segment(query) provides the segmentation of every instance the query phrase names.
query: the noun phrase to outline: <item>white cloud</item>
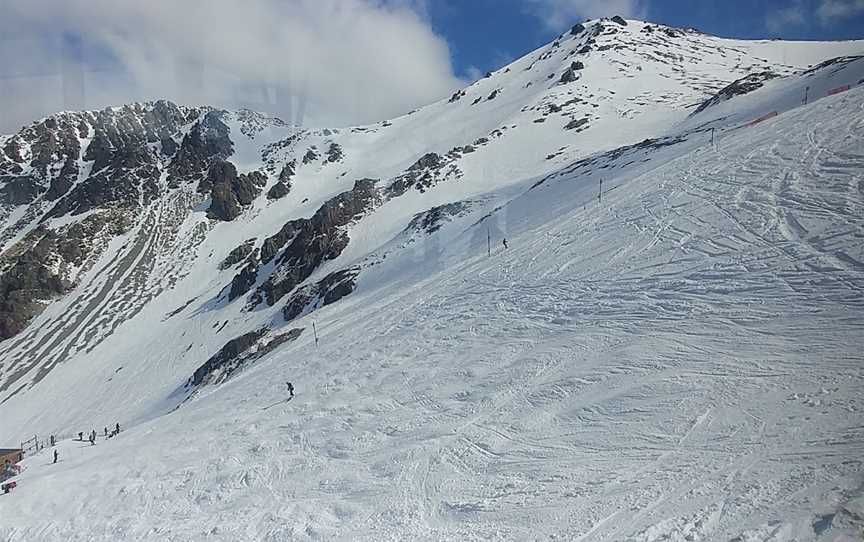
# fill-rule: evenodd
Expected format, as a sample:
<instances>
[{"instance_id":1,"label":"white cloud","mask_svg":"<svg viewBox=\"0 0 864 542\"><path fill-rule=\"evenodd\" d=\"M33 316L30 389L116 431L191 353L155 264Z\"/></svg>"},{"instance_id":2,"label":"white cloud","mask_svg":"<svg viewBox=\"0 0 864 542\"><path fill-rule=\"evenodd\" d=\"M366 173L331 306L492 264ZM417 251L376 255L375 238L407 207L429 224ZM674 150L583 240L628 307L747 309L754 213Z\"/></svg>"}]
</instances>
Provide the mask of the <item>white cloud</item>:
<instances>
[{"instance_id":1,"label":"white cloud","mask_svg":"<svg viewBox=\"0 0 864 542\"><path fill-rule=\"evenodd\" d=\"M445 96L461 83L454 75L447 43L433 32L424 16L426 0L122 0L32 0L6 3L0 25L0 41L4 62L0 64L0 133L8 132L31 120L61 109L91 108L131 101L166 98L189 104L206 103L223 107L246 106L271 112L289 120L303 120L319 124L343 125L384 119Z\"/></svg>"},{"instance_id":2,"label":"white cloud","mask_svg":"<svg viewBox=\"0 0 864 542\"><path fill-rule=\"evenodd\" d=\"M543 21L546 26L552 30L559 31L571 26L583 18L591 19L619 15L626 18L645 18L646 9L644 0L525 0L527 9Z\"/></svg>"},{"instance_id":3,"label":"white cloud","mask_svg":"<svg viewBox=\"0 0 864 542\"><path fill-rule=\"evenodd\" d=\"M797 27L806 23L807 15L803 0L795 0L787 7L771 11L766 14L766 26L769 31L773 33L778 33L782 32L790 27Z\"/></svg>"},{"instance_id":4,"label":"white cloud","mask_svg":"<svg viewBox=\"0 0 864 542\"><path fill-rule=\"evenodd\" d=\"M834 20L846 18L858 15L864 12L864 0L821 0L816 10L817 16L822 24L828 24Z\"/></svg>"}]
</instances>

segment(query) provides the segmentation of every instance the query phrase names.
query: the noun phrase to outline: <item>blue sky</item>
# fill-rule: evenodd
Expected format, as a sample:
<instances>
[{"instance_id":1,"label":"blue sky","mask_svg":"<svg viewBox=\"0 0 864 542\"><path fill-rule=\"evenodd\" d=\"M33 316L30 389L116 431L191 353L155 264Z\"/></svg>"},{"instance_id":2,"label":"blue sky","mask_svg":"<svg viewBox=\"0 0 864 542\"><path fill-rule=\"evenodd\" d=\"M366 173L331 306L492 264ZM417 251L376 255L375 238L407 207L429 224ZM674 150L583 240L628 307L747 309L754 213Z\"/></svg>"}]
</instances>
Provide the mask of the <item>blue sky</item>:
<instances>
[{"instance_id":1,"label":"blue sky","mask_svg":"<svg viewBox=\"0 0 864 542\"><path fill-rule=\"evenodd\" d=\"M809 0L655 0L636 4L630 15L675 27L693 27L713 35L751 39L776 38L800 40L864 39L864 2L859 0L843 1ZM533 4L524 0L429 0L424 6L434 30L446 39L451 48L455 69L460 76L470 78L477 73L492 70L552 40L565 23L548 24L539 13L545 0ZM602 11L603 0L591 2L568 2L574 4L595 4L587 13Z\"/></svg>"}]
</instances>

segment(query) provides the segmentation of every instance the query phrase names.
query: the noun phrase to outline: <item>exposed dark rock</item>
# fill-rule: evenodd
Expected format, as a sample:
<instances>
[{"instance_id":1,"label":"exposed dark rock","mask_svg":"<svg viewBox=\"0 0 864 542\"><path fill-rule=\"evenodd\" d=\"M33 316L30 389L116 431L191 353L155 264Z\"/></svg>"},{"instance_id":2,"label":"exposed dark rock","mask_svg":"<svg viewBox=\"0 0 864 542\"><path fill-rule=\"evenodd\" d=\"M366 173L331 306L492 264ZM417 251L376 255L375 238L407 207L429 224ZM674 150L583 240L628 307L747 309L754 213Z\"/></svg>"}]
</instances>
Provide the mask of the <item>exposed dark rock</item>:
<instances>
[{"instance_id":1,"label":"exposed dark rock","mask_svg":"<svg viewBox=\"0 0 864 542\"><path fill-rule=\"evenodd\" d=\"M231 221L241 214L240 205L236 195L232 189L232 185L237 179L237 172L235 166L229 162L221 161L213 164L210 169L207 178L199 185L198 192L210 191L212 200L206 215L210 218L225 221Z\"/></svg>"},{"instance_id":2,"label":"exposed dark rock","mask_svg":"<svg viewBox=\"0 0 864 542\"><path fill-rule=\"evenodd\" d=\"M205 385L216 385L226 381L233 375L284 344L295 340L301 336L304 328L294 328L285 333L271 337L267 341L268 328L264 328L241 335L230 341L212 357L195 371L186 384L187 389L199 387Z\"/></svg>"},{"instance_id":3,"label":"exposed dark rock","mask_svg":"<svg viewBox=\"0 0 864 542\"><path fill-rule=\"evenodd\" d=\"M354 268L331 273L317 283L300 289L292 295L282 311L285 321L290 321L309 312L336 302L353 292L356 284L356 277L359 272L358 268Z\"/></svg>"},{"instance_id":4,"label":"exposed dark rock","mask_svg":"<svg viewBox=\"0 0 864 542\"><path fill-rule=\"evenodd\" d=\"M315 151L315 147L311 147L304 156L302 160L303 164L307 165L313 162L318 159L319 155Z\"/></svg>"},{"instance_id":5,"label":"exposed dark rock","mask_svg":"<svg viewBox=\"0 0 864 542\"><path fill-rule=\"evenodd\" d=\"M585 29L584 25L576 23L572 28L571 27L570 34L574 36L578 36L579 35L585 31Z\"/></svg>"},{"instance_id":6,"label":"exposed dark rock","mask_svg":"<svg viewBox=\"0 0 864 542\"><path fill-rule=\"evenodd\" d=\"M267 195L268 200L277 200L282 198L286 196L290 193L291 185L280 181L275 184L268 190Z\"/></svg>"},{"instance_id":7,"label":"exposed dark rock","mask_svg":"<svg viewBox=\"0 0 864 542\"><path fill-rule=\"evenodd\" d=\"M762 87L766 81L780 77L775 73L767 70L762 72L752 73L743 78L737 80L722 89L712 97L701 104L690 116L700 113L711 107L737 96L743 95L754 91Z\"/></svg>"},{"instance_id":8,"label":"exposed dark rock","mask_svg":"<svg viewBox=\"0 0 864 542\"><path fill-rule=\"evenodd\" d=\"M406 228L406 231L415 231L427 234L432 234L438 231L447 220L452 217L458 216L471 208L466 202L456 202L435 207L424 212L414 216Z\"/></svg>"},{"instance_id":9,"label":"exposed dark rock","mask_svg":"<svg viewBox=\"0 0 864 542\"><path fill-rule=\"evenodd\" d=\"M266 182L266 177L260 172L255 171L248 174L238 175L234 165L226 161L218 161L212 165L206 178L200 183L198 188L199 192L206 192L209 188L211 195L211 204L206 215L210 218L226 221L231 221L241 214L243 206L249 206L261 191Z\"/></svg>"},{"instance_id":10,"label":"exposed dark rock","mask_svg":"<svg viewBox=\"0 0 864 542\"><path fill-rule=\"evenodd\" d=\"M409 188L414 187L420 189L424 189L432 185L435 173L443 167L443 160L441 156L436 153L427 153L410 166L404 175L397 177L394 181L387 189L387 193L388 197L398 197L405 193Z\"/></svg>"},{"instance_id":11,"label":"exposed dark rock","mask_svg":"<svg viewBox=\"0 0 864 542\"><path fill-rule=\"evenodd\" d=\"M176 185L180 182L200 181L204 176L213 162L226 160L233 152L233 144L229 137L229 128L221 121L222 113L217 111L211 111L195 124L189 132L183 139L169 170L169 183Z\"/></svg>"},{"instance_id":12,"label":"exposed dark rock","mask_svg":"<svg viewBox=\"0 0 864 542\"><path fill-rule=\"evenodd\" d=\"M584 69L584 65L581 61L572 62L569 68L564 72L559 80L559 83L566 84L574 82L578 80L577 72Z\"/></svg>"},{"instance_id":13,"label":"exposed dark rock","mask_svg":"<svg viewBox=\"0 0 864 542\"><path fill-rule=\"evenodd\" d=\"M356 181L354 188L329 200L309 219L294 220L285 225L279 235L279 239L270 244L272 238L266 240L262 249L262 262L273 253L275 248L284 240L287 245L278 259L274 272L258 289L254 304L263 300L271 306L289 293L325 261L335 259L348 244L348 236L341 228L357 219L380 200L375 180L365 179Z\"/></svg>"},{"instance_id":14,"label":"exposed dark rock","mask_svg":"<svg viewBox=\"0 0 864 542\"><path fill-rule=\"evenodd\" d=\"M344 155L343 151L341 146L335 143L331 143L328 149L327 154L327 163L333 163L341 161Z\"/></svg>"},{"instance_id":15,"label":"exposed dark rock","mask_svg":"<svg viewBox=\"0 0 864 542\"><path fill-rule=\"evenodd\" d=\"M493 90L487 98L487 100L492 100L496 98L499 94L500 91L497 89L495 90Z\"/></svg>"},{"instance_id":16,"label":"exposed dark rock","mask_svg":"<svg viewBox=\"0 0 864 542\"><path fill-rule=\"evenodd\" d=\"M242 296L249 292L257 282L258 274L258 264L254 260L248 262L246 266L232 279L228 297L229 302Z\"/></svg>"},{"instance_id":17,"label":"exposed dark rock","mask_svg":"<svg viewBox=\"0 0 864 542\"><path fill-rule=\"evenodd\" d=\"M195 371L190 381L191 385L196 386L200 385L205 382L205 379L212 380L216 375L217 371L223 370L230 373L233 368L236 368L232 362L236 362L244 352L245 352L267 333L267 329L263 328L258 330L247 333L231 340L227 343L213 356Z\"/></svg>"},{"instance_id":18,"label":"exposed dark rock","mask_svg":"<svg viewBox=\"0 0 864 542\"><path fill-rule=\"evenodd\" d=\"M0 203L10 205L20 205L27 204L36 199L43 189L38 180L30 176L15 177L9 176L7 177L0 177L0 184L2 184L2 188L0 188Z\"/></svg>"},{"instance_id":19,"label":"exposed dark rock","mask_svg":"<svg viewBox=\"0 0 864 542\"><path fill-rule=\"evenodd\" d=\"M611 21L616 23L622 26L626 26L628 25L627 21L620 16L617 15L613 17L612 16Z\"/></svg>"},{"instance_id":20,"label":"exposed dark rock","mask_svg":"<svg viewBox=\"0 0 864 542\"><path fill-rule=\"evenodd\" d=\"M251 255L254 251L255 239L249 239L239 246L233 249L223 261L218 266L220 270L225 270L230 268L241 262Z\"/></svg>"},{"instance_id":21,"label":"exposed dark rock","mask_svg":"<svg viewBox=\"0 0 864 542\"><path fill-rule=\"evenodd\" d=\"M80 267L95 249L94 240L99 234L118 235L129 225L123 221L108 216L92 215L82 222L71 225L57 232L43 227L38 228L5 253L0 261L0 320L0 341L15 335L26 327L32 319L46 307L45 302L67 293L73 285L64 278L64 270L71 266Z\"/></svg>"},{"instance_id":22,"label":"exposed dark rock","mask_svg":"<svg viewBox=\"0 0 864 542\"><path fill-rule=\"evenodd\" d=\"M466 95L466 91L464 90L459 90L452 95L448 101L450 103L454 103L456 102Z\"/></svg>"},{"instance_id":23,"label":"exposed dark rock","mask_svg":"<svg viewBox=\"0 0 864 542\"><path fill-rule=\"evenodd\" d=\"M589 120L588 118L582 118L578 119L574 119L569 122L565 125L564 129L569 130L578 129L588 124Z\"/></svg>"}]
</instances>

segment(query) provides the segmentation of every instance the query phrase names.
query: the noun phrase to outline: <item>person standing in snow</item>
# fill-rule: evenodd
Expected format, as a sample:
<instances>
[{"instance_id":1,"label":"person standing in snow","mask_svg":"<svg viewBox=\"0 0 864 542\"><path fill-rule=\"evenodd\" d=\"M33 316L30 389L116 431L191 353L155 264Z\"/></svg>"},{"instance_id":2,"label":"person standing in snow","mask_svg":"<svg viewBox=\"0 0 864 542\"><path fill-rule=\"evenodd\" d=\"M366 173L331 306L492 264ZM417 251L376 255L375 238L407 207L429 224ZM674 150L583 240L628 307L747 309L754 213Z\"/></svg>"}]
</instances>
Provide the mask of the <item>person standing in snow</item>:
<instances>
[{"instance_id":1,"label":"person standing in snow","mask_svg":"<svg viewBox=\"0 0 864 542\"><path fill-rule=\"evenodd\" d=\"M56 443L54 435L51 435L50 438L50 444L52 447L55 446Z\"/></svg>"},{"instance_id":2,"label":"person standing in snow","mask_svg":"<svg viewBox=\"0 0 864 542\"><path fill-rule=\"evenodd\" d=\"M119 422L117 422L115 428L116 435L117 434L119 434L120 430L120 426Z\"/></svg>"},{"instance_id":3,"label":"person standing in snow","mask_svg":"<svg viewBox=\"0 0 864 542\"><path fill-rule=\"evenodd\" d=\"M80 432L78 433L79 437L79 441L82 441L83 443L83 432Z\"/></svg>"},{"instance_id":4,"label":"person standing in snow","mask_svg":"<svg viewBox=\"0 0 864 542\"><path fill-rule=\"evenodd\" d=\"M53 455L53 462L55 465L58 461L58 452L55 448Z\"/></svg>"},{"instance_id":5,"label":"person standing in snow","mask_svg":"<svg viewBox=\"0 0 864 542\"><path fill-rule=\"evenodd\" d=\"M294 388L292 383L291 382L287 382L286 385L291 398L295 397L294 396Z\"/></svg>"},{"instance_id":6,"label":"person standing in snow","mask_svg":"<svg viewBox=\"0 0 864 542\"><path fill-rule=\"evenodd\" d=\"M108 435L108 431L107 427L104 427L104 435L107 439Z\"/></svg>"},{"instance_id":7,"label":"person standing in snow","mask_svg":"<svg viewBox=\"0 0 864 542\"><path fill-rule=\"evenodd\" d=\"M504 249L507 249L508 247L508 243L506 238L503 238L503 243Z\"/></svg>"}]
</instances>

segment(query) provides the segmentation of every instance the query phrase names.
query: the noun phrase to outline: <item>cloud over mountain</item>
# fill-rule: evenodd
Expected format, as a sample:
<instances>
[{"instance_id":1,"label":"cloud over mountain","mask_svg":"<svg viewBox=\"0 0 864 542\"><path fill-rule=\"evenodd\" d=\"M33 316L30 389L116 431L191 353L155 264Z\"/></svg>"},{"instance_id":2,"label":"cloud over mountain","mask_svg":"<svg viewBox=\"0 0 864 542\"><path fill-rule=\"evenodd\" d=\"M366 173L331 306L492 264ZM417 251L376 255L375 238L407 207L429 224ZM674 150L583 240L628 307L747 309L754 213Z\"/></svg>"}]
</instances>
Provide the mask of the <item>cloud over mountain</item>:
<instances>
[{"instance_id":1,"label":"cloud over mountain","mask_svg":"<svg viewBox=\"0 0 864 542\"><path fill-rule=\"evenodd\" d=\"M314 0L237 2L232 0L193 0L178 3L166 0L132 0L120 3L107 0L35 0L7 4L0 26L5 59L0 71L0 94L18 104L14 111L5 110L0 117L0 130L10 132L28 120L59 110L89 108L138 100L167 98L186 103L206 103L227 107L247 106L301 122L344 124L364 122L391 117L446 95L459 81L453 73L447 42L433 31L424 15L424 2L404 0Z\"/></svg>"}]
</instances>

